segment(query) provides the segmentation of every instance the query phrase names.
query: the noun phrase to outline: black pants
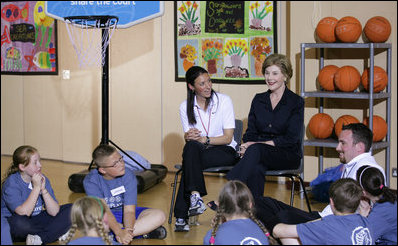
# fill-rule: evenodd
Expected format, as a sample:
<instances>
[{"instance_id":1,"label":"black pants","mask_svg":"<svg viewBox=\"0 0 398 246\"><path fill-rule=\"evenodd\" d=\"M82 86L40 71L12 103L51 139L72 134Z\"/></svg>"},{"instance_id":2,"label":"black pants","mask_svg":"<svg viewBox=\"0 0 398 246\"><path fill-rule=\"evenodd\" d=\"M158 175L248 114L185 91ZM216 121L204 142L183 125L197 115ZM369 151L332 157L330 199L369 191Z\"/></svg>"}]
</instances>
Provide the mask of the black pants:
<instances>
[{"instance_id":1,"label":"black pants","mask_svg":"<svg viewBox=\"0 0 398 246\"><path fill-rule=\"evenodd\" d=\"M284 203L275 199L268 197L257 197L255 200L256 216L264 225L268 230L272 233L274 226L279 223L292 224L298 224L303 223L321 218L318 212L315 211L310 213L291 206Z\"/></svg>"},{"instance_id":2,"label":"black pants","mask_svg":"<svg viewBox=\"0 0 398 246\"><path fill-rule=\"evenodd\" d=\"M258 144L253 144L248 147L243 157L227 175L227 180L240 180L246 184L252 193L253 197L261 197L264 195L265 175L265 171L270 170L281 170L296 169L299 167L301 158L293 151L287 148L281 148L265 144L257 143Z\"/></svg>"},{"instance_id":3,"label":"black pants","mask_svg":"<svg viewBox=\"0 0 398 246\"><path fill-rule=\"evenodd\" d=\"M71 220L70 216L71 212L72 204L65 204L60 206L60 210L56 216L51 216L45 211L43 211L39 214L35 216L22 216L15 214L8 219L9 224L11 229L11 233L13 241L16 242L25 241L28 234L40 236L43 244L51 243L58 240L59 237L66 233L69 229L71 225Z\"/></svg>"},{"instance_id":4,"label":"black pants","mask_svg":"<svg viewBox=\"0 0 398 246\"><path fill-rule=\"evenodd\" d=\"M214 146L207 148L201 143L196 141L187 141L184 147L182 158L182 173L174 210L175 217L180 218L187 218L190 204L190 199L191 191L198 191L202 197L203 196L207 195L203 172L202 171L207 168L212 167L234 165L237 159L236 152L232 147L224 145Z\"/></svg>"}]
</instances>

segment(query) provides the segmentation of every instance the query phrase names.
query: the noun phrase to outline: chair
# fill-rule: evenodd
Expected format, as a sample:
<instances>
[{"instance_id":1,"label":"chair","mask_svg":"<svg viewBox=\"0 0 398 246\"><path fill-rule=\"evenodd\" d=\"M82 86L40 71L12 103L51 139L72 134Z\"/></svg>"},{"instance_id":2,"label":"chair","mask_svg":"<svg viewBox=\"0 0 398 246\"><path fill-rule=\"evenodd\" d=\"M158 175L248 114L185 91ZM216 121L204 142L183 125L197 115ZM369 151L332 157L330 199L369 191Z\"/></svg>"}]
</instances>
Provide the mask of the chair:
<instances>
[{"instance_id":1,"label":"chair","mask_svg":"<svg viewBox=\"0 0 398 246\"><path fill-rule=\"evenodd\" d=\"M295 177L299 179L300 184L301 188L300 192L303 192L305 197L308 209L308 210L311 214L311 209L309 201L304 185L303 179L301 177L302 172L303 174L304 168L304 157L302 157L300 161L300 165L297 169L289 170L268 170L265 172L265 176L277 176L286 177L290 178L292 182L291 193L290 206L293 206L294 195L295 187L294 179ZM301 139L302 139L301 148L303 153L303 141L304 131L303 129Z\"/></svg>"},{"instance_id":2,"label":"chair","mask_svg":"<svg viewBox=\"0 0 398 246\"><path fill-rule=\"evenodd\" d=\"M304 172L304 166L303 157L300 161L300 165L297 169L289 170L269 170L265 172L265 176L276 176L287 177L291 179L292 183L291 191L290 206L293 206L294 194L295 186L294 179L295 177L299 179L300 183L300 192L303 192L305 197L308 209L308 210L311 214L311 209L308 197L305 189L303 180L300 175Z\"/></svg>"},{"instance_id":3,"label":"chair","mask_svg":"<svg viewBox=\"0 0 398 246\"><path fill-rule=\"evenodd\" d=\"M172 185L173 189L171 201L168 223L171 224L172 220L172 217L174 206L176 191L177 186L178 176L182 170L182 165L180 164L176 164L174 168L178 169L175 175L174 182ZM238 119L235 119L234 139L237 143L236 147L236 151L238 151L240 146L243 132L243 121ZM226 173L231 170L234 166L220 166L218 167L214 167L208 168L203 170L203 172L212 173Z\"/></svg>"}]
</instances>

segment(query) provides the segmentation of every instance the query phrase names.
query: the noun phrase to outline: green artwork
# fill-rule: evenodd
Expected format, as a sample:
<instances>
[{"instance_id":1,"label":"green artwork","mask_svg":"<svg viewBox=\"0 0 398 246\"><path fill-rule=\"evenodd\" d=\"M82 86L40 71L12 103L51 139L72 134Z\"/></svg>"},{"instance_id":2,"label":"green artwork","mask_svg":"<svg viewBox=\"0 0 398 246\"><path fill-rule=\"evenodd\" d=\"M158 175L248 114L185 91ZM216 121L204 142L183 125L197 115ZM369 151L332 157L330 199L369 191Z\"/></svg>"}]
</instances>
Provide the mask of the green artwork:
<instances>
[{"instance_id":1,"label":"green artwork","mask_svg":"<svg viewBox=\"0 0 398 246\"><path fill-rule=\"evenodd\" d=\"M175 6L175 37L176 81L185 81L185 73L192 66L203 66L209 73L214 83L247 84L264 83L261 67L265 58L276 51L276 3L272 1L176 1Z\"/></svg>"}]
</instances>

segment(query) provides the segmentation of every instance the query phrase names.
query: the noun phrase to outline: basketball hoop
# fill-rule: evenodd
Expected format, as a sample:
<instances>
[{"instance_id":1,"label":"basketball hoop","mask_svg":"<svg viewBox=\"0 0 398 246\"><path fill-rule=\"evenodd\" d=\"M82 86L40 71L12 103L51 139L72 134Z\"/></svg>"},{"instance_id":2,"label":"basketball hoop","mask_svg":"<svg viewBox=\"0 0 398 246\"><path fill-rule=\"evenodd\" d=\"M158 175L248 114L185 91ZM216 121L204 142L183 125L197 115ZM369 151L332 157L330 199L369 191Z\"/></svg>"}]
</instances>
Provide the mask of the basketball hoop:
<instances>
[{"instance_id":1,"label":"basketball hoop","mask_svg":"<svg viewBox=\"0 0 398 246\"><path fill-rule=\"evenodd\" d=\"M69 37L76 52L79 62L79 67L88 67L95 66L99 67L103 66L105 61L104 57L111 38L117 25L118 17L106 15L100 16L70 16L64 18L66 25ZM97 32L90 29L102 30L101 40L98 39Z\"/></svg>"}]
</instances>

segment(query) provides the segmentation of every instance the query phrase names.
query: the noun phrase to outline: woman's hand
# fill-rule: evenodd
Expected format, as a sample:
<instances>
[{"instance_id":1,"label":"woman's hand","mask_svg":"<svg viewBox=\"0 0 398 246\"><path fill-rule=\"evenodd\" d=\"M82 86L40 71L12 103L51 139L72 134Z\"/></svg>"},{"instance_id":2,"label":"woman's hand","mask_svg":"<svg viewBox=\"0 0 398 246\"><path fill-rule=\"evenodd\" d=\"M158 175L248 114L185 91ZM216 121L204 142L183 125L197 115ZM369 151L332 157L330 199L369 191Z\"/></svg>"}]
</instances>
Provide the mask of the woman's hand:
<instances>
[{"instance_id":1,"label":"woman's hand","mask_svg":"<svg viewBox=\"0 0 398 246\"><path fill-rule=\"evenodd\" d=\"M184 139L187 141L193 140L200 141L201 137L201 131L196 128L190 128L184 135Z\"/></svg>"},{"instance_id":2,"label":"woman's hand","mask_svg":"<svg viewBox=\"0 0 398 246\"><path fill-rule=\"evenodd\" d=\"M239 156L242 158L247 148L251 145L257 143L253 141L249 141L249 142L244 143L240 145L240 148L238 152Z\"/></svg>"}]
</instances>

